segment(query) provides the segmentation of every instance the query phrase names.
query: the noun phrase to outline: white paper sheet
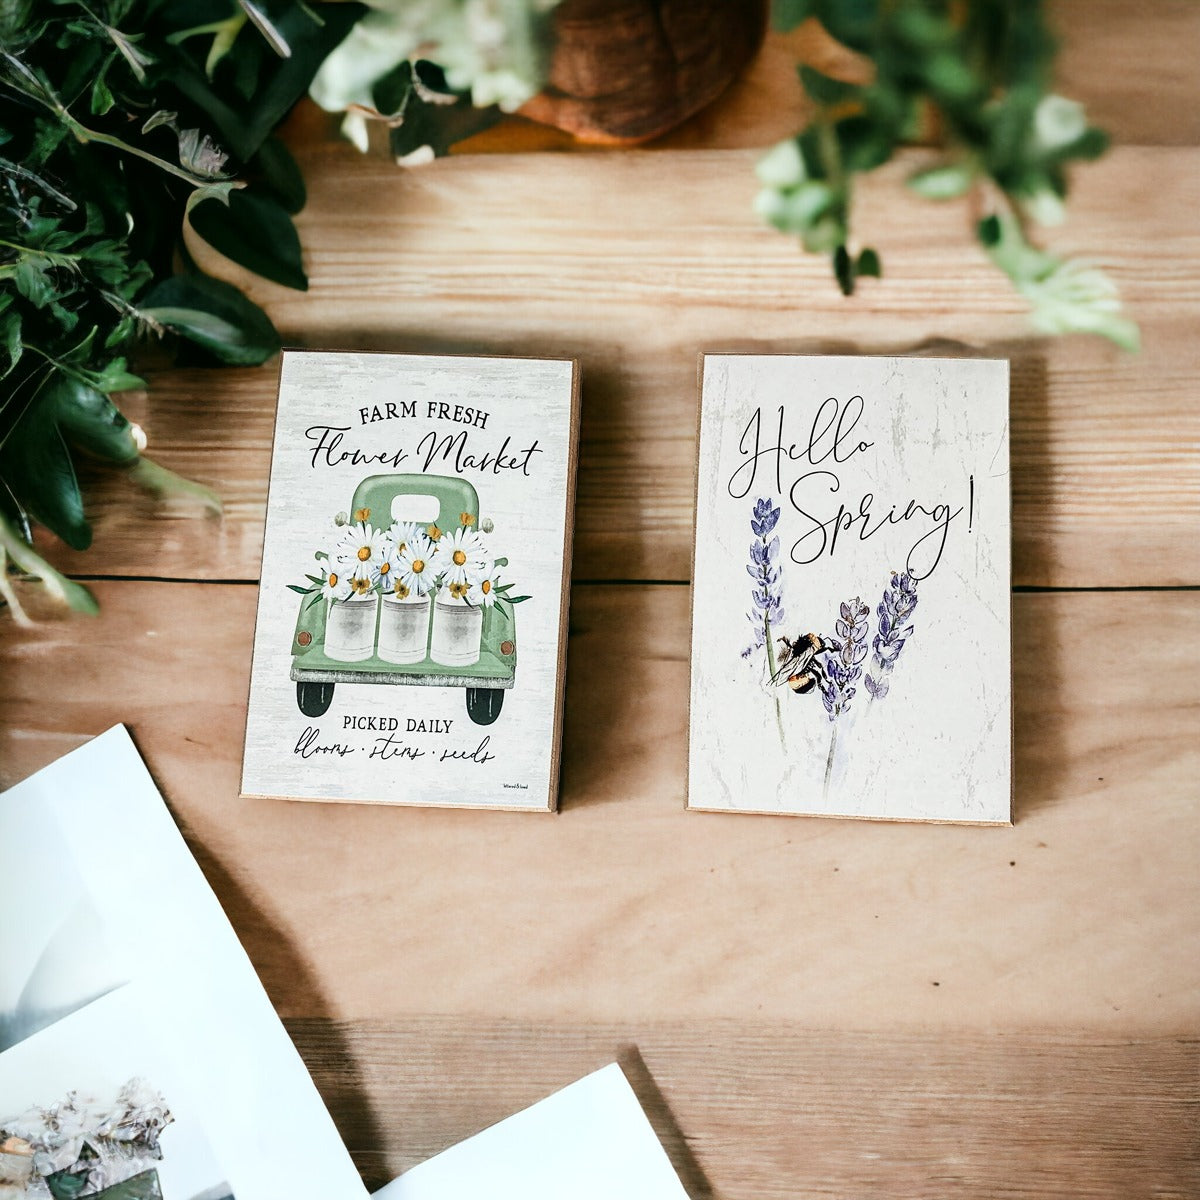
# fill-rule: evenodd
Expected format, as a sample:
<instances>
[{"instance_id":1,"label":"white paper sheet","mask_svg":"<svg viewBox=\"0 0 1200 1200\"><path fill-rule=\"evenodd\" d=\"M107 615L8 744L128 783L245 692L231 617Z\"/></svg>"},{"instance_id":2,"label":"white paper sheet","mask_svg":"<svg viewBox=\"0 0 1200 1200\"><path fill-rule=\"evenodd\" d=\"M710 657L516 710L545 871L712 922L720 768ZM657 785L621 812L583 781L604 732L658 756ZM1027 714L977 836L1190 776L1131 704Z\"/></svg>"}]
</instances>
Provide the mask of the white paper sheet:
<instances>
[{"instance_id":1,"label":"white paper sheet","mask_svg":"<svg viewBox=\"0 0 1200 1200\"><path fill-rule=\"evenodd\" d=\"M687 1200L686 1193L620 1067L614 1063L581 1079L540 1102L415 1167L375 1194L376 1200L677 1200Z\"/></svg>"},{"instance_id":2,"label":"white paper sheet","mask_svg":"<svg viewBox=\"0 0 1200 1200\"><path fill-rule=\"evenodd\" d=\"M203 1115L206 1136L238 1200L355 1200L368 1194L305 1067L284 1030L252 966L123 727L117 726L0 796L0 845L27 847L28 861L42 866L0 875L0 909L5 915L0 952L27 943L0 971L0 1048L16 1039L53 1037L55 1020L80 1012L99 995L119 996L123 984L133 984L148 1025L147 1036L170 1057L174 1074L187 1081L193 1110ZM59 1097L30 1095L29 1102L50 1103ZM23 975L9 979L10 964Z\"/></svg>"}]
</instances>

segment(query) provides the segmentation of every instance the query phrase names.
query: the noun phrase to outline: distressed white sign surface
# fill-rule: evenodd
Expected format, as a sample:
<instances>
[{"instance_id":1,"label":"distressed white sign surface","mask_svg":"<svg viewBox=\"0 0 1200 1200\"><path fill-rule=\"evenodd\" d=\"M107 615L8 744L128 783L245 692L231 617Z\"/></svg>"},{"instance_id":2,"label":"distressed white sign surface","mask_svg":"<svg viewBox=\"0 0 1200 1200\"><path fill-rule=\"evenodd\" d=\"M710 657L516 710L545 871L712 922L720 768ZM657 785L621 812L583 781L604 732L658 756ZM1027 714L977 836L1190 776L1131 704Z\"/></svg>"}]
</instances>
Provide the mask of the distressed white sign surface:
<instances>
[{"instance_id":1,"label":"distressed white sign surface","mask_svg":"<svg viewBox=\"0 0 1200 1200\"><path fill-rule=\"evenodd\" d=\"M704 358L694 574L688 804L691 808L913 820L1005 823L1010 820L1011 771L1010 518L1007 361L961 359L730 355Z\"/></svg>"},{"instance_id":2,"label":"distressed white sign surface","mask_svg":"<svg viewBox=\"0 0 1200 1200\"><path fill-rule=\"evenodd\" d=\"M288 351L283 357L255 638L242 787L247 796L545 810L556 805L559 739L577 416L577 368L573 361Z\"/></svg>"}]
</instances>

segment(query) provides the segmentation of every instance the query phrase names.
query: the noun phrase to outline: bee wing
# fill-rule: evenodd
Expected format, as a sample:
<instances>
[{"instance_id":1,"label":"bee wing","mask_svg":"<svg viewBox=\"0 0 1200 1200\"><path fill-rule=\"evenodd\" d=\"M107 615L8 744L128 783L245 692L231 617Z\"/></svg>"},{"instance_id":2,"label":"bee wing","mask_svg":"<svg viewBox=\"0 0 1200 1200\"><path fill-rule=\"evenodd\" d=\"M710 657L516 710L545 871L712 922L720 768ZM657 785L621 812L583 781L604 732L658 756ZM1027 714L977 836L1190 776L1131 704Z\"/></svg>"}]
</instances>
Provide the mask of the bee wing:
<instances>
[{"instance_id":1,"label":"bee wing","mask_svg":"<svg viewBox=\"0 0 1200 1200\"><path fill-rule=\"evenodd\" d=\"M811 644L805 643L804 648L794 656L793 661L796 671L801 672L809 668L816 656L816 650Z\"/></svg>"},{"instance_id":2,"label":"bee wing","mask_svg":"<svg viewBox=\"0 0 1200 1200\"><path fill-rule=\"evenodd\" d=\"M797 660L795 655L791 655L786 658L771 677L770 682L773 684L779 684L785 681L793 672L794 666Z\"/></svg>"}]
</instances>

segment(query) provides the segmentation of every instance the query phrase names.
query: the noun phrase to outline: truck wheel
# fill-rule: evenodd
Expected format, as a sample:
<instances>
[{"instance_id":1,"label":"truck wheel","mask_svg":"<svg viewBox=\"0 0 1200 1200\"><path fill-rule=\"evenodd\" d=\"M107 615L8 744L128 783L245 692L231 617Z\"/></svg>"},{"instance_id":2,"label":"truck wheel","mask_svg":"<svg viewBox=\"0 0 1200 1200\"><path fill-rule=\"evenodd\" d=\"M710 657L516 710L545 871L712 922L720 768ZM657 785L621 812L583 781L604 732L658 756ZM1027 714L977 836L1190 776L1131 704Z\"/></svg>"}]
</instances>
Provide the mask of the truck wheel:
<instances>
[{"instance_id":1,"label":"truck wheel","mask_svg":"<svg viewBox=\"0 0 1200 1200\"><path fill-rule=\"evenodd\" d=\"M500 689L476 688L466 688L466 704L468 715L473 722L479 725L489 725L497 719L500 713L504 697L504 691Z\"/></svg>"},{"instance_id":2,"label":"truck wheel","mask_svg":"<svg viewBox=\"0 0 1200 1200\"><path fill-rule=\"evenodd\" d=\"M297 685L297 702L301 712L311 718L317 718L325 714L331 705L335 685L331 683L308 682L300 681Z\"/></svg>"}]
</instances>

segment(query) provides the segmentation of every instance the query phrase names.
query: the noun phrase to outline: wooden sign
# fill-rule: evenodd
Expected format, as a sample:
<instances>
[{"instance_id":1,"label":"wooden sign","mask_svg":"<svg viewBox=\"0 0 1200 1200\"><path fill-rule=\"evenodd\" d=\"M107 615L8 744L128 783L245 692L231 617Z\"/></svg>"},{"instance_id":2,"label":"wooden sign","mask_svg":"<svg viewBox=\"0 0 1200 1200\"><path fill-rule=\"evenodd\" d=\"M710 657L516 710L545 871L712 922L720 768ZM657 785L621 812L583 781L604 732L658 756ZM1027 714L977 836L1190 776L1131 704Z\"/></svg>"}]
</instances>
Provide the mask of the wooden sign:
<instances>
[{"instance_id":1,"label":"wooden sign","mask_svg":"<svg viewBox=\"0 0 1200 1200\"><path fill-rule=\"evenodd\" d=\"M1011 786L1010 514L1007 362L963 359L730 355L704 357L694 573L688 806L697 809L979 823L1009 823Z\"/></svg>"},{"instance_id":2,"label":"wooden sign","mask_svg":"<svg viewBox=\"0 0 1200 1200\"><path fill-rule=\"evenodd\" d=\"M242 780L242 794L300 799L547 810L556 806L578 413L578 370L574 361L287 351L283 358L270 485Z\"/></svg>"}]
</instances>

